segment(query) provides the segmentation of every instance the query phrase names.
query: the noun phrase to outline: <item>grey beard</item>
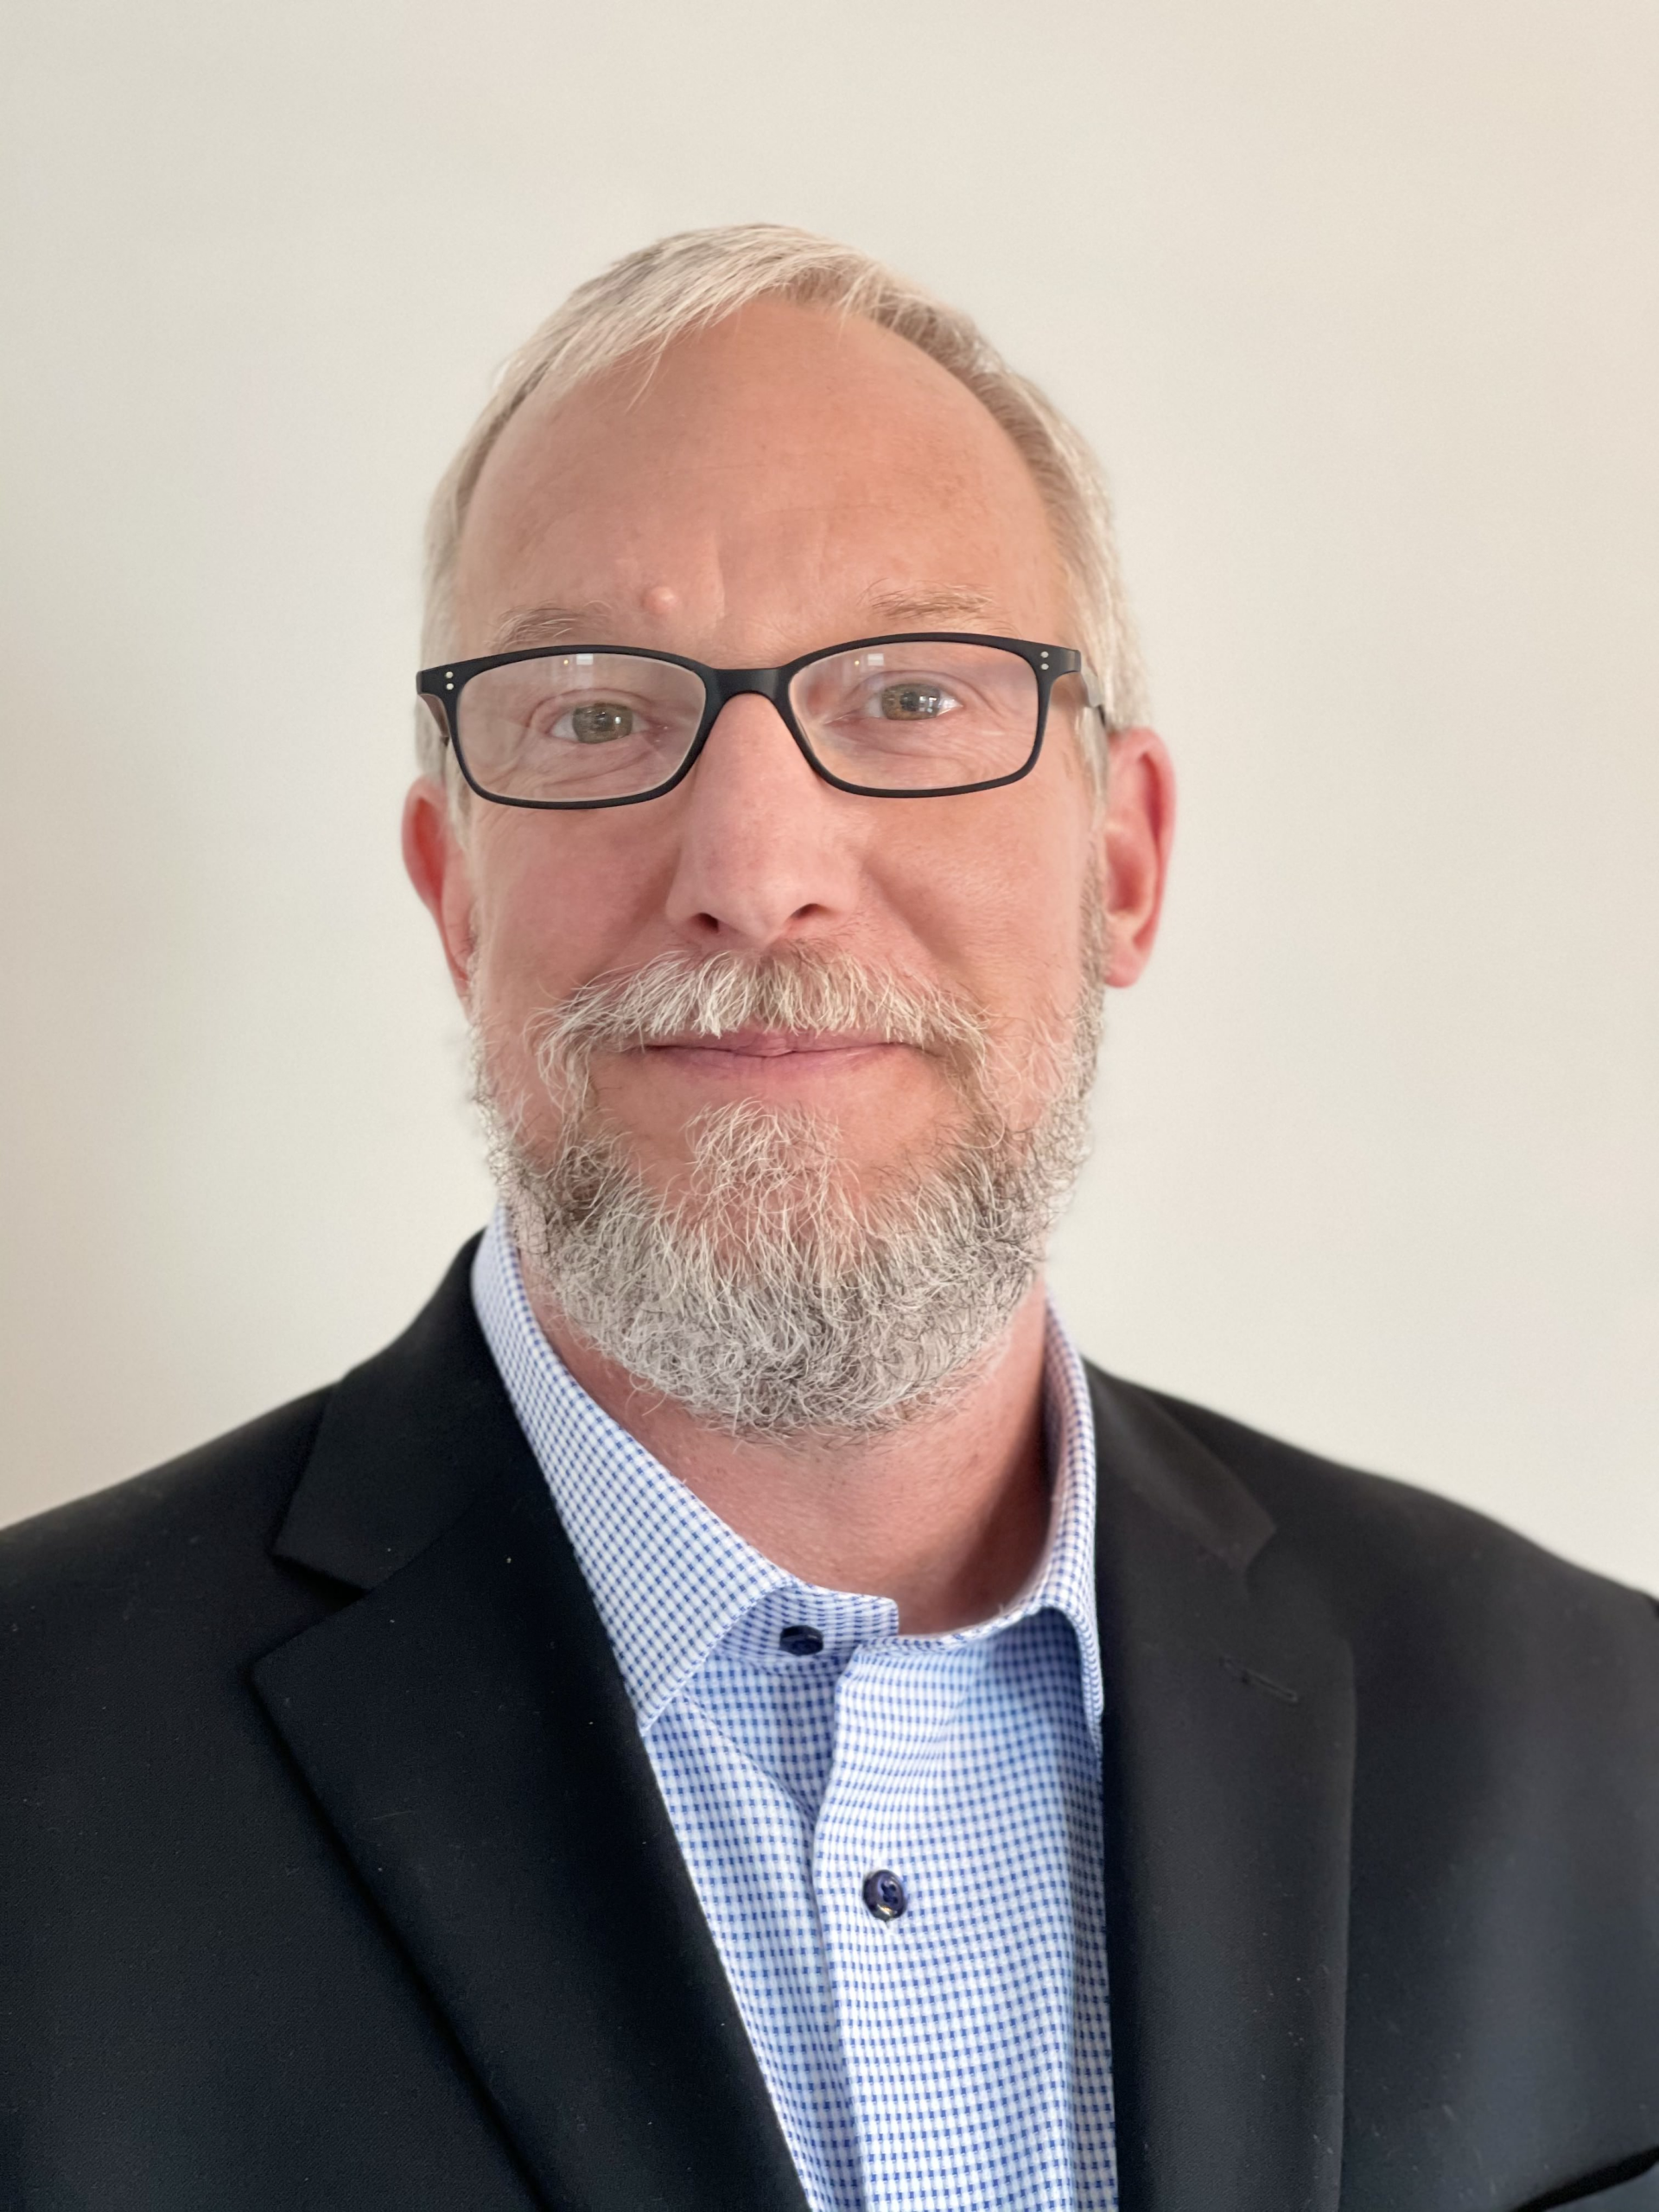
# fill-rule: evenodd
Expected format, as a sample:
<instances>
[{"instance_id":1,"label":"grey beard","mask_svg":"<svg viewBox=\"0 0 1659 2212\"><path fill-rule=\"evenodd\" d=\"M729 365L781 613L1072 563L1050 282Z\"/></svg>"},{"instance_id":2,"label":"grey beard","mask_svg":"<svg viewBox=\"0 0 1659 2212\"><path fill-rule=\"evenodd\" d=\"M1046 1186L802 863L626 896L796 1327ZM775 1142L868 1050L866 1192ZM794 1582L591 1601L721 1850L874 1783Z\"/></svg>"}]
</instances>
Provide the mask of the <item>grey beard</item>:
<instances>
[{"instance_id":1,"label":"grey beard","mask_svg":"<svg viewBox=\"0 0 1659 2212\"><path fill-rule=\"evenodd\" d=\"M609 1361L707 1426L760 1440L870 1437L895 1428L956 1395L994 1348L1039 1274L1050 1232L1085 1160L1101 1005L1095 967L1065 1036L1042 1039L1049 1097L1033 1126L1016 1129L997 1109L984 1024L958 1003L828 954L760 964L722 955L697 964L668 958L623 980L585 986L542 1025L537 1062L562 1115L552 1155L537 1160L493 1094L481 1046L477 1069L492 1164L531 1287ZM895 1167L873 1192L852 1185L830 1125L810 1111L744 1101L705 1109L687 1126L688 1167L671 1193L655 1188L632 1160L627 1138L595 1108L586 1071L594 1049L750 1027L874 1032L935 1052L950 1071L963 1107L957 1128L926 1157Z\"/></svg>"}]
</instances>

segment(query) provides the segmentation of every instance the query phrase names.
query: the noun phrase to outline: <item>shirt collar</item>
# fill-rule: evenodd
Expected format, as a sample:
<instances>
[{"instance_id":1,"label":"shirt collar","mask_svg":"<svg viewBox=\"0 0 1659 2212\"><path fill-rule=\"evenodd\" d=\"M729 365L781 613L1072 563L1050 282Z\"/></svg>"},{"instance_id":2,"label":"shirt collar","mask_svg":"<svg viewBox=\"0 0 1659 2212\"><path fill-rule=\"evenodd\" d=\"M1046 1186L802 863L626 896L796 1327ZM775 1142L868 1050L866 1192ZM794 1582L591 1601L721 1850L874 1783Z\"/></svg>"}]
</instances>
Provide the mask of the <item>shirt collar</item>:
<instances>
[{"instance_id":1,"label":"shirt collar","mask_svg":"<svg viewBox=\"0 0 1659 2212\"><path fill-rule=\"evenodd\" d=\"M529 1306L511 1230L499 1207L474 1257L471 1288L480 1325L518 1418L544 1476L611 1643L643 1731L649 1728L702 1667L716 1645L747 1615L769 1624L774 1613L851 1631L861 1642L898 1634L897 1606L888 1599L817 1590L779 1567L729 1528L581 1388L545 1338ZM1096 1458L1091 1407L1081 1357L1051 1304L1046 1339L1046 1427L1054 1501L1048 1545L1027 1590L995 1618L935 1642L977 1641L1048 1606L1069 1619L1077 1637L1085 1712L1097 1736L1103 1702L1094 1580Z\"/></svg>"}]
</instances>

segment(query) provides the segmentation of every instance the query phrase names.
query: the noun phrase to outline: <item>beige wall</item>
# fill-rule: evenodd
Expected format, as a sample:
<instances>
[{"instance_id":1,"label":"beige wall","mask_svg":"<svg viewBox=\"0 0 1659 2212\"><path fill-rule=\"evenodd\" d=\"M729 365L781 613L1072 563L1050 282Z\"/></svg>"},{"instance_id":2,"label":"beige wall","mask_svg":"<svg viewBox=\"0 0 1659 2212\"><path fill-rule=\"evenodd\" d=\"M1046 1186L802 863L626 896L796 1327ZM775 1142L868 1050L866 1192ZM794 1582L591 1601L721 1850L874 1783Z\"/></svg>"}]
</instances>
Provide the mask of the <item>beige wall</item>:
<instances>
[{"instance_id":1,"label":"beige wall","mask_svg":"<svg viewBox=\"0 0 1659 2212\"><path fill-rule=\"evenodd\" d=\"M1649 0L1071 0L549 5L546 0L87 0L15 16L8 35L1 621L4 627L4 1516L109 1481L334 1373L397 1327L486 1205L465 1109L458 1025L394 849L416 652L415 549L423 498L510 345L601 260L673 226L765 215L845 234L958 297L1084 421L1109 461L1160 715L1185 774L1180 867L1160 961L1110 1029L1099 1159L1058 1255L1057 1279L1088 1348L1122 1370L1486 1506L1579 1558L1659 1586L1659 14Z\"/></svg>"}]
</instances>

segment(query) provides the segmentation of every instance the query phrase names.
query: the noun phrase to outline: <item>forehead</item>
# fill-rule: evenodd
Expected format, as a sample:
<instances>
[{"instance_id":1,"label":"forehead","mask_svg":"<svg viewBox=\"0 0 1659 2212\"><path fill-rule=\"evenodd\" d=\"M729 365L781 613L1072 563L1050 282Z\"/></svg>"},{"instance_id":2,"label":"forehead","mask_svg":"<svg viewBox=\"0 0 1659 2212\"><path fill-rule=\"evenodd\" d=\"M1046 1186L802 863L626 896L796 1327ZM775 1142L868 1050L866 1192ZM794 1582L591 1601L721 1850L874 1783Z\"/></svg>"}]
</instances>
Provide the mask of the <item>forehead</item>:
<instances>
[{"instance_id":1,"label":"forehead","mask_svg":"<svg viewBox=\"0 0 1659 2212\"><path fill-rule=\"evenodd\" d=\"M703 622L740 602L780 630L856 602L982 607L985 619L939 626L1041 626L1061 594L1059 564L1044 505L1022 455L982 404L949 372L908 342L861 320L781 302L759 302L709 330L675 341L647 379L639 364L626 363L557 400L533 396L511 421L482 470L461 537L456 590L464 650L490 650L503 626L538 603L632 608L672 601Z\"/></svg>"}]
</instances>

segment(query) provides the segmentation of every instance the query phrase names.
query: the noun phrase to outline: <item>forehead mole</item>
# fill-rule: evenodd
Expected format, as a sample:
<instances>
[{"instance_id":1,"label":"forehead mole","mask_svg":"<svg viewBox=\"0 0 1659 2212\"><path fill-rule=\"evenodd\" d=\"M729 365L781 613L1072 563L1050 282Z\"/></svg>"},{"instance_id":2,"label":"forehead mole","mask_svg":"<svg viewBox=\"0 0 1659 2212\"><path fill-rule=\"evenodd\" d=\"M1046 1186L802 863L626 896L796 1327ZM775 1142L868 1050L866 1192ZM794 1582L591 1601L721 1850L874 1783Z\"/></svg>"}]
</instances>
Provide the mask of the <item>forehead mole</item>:
<instances>
[{"instance_id":1,"label":"forehead mole","mask_svg":"<svg viewBox=\"0 0 1659 2212\"><path fill-rule=\"evenodd\" d=\"M666 583L658 583L647 588L642 595L642 608L646 614L656 617L666 616L675 612L678 605L678 595L673 588Z\"/></svg>"}]
</instances>

